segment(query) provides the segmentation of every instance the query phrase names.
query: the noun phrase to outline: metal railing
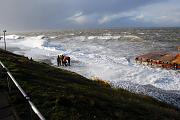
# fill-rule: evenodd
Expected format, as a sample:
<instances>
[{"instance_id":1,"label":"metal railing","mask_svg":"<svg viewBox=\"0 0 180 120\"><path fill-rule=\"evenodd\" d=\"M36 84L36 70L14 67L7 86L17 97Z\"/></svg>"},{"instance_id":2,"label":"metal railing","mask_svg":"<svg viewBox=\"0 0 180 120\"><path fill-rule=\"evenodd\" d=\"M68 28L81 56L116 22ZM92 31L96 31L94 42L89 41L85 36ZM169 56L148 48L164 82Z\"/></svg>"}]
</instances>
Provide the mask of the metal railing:
<instances>
[{"instance_id":1,"label":"metal railing","mask_svg":"<svg viewBox=\"0 0 180 120\"><path fill-rule=\"evenodd\" d=\"M15 85L21 93L25 99L26 99L34 113L38 116L40 120L45 120L45 118L43 116L37 108L30 99L29 95L28 97L27 95L20 85L19 84L12 75L2 62L0 60L0 64L11 79Z\"/></svg>"}]
</instances>

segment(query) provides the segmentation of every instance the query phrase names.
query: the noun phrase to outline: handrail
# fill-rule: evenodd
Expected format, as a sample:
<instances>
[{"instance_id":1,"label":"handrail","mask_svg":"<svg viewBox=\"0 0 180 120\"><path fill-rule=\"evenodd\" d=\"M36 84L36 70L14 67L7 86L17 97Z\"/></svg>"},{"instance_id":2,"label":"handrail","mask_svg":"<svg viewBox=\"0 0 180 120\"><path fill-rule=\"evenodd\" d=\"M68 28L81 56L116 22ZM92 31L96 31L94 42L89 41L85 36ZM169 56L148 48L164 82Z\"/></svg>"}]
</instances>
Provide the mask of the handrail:
<instances>
[{"instance_id":1,"label":"handrail","mask_svg":"<svg viewBox=\"0 0 180 120\"><path fill-rule=\"evenodd\" d=\"M41 120L45 120L45 118L43 116L36 107L33 103L32 101L31 103L30 97L28 97L24 90L22 88L12 75L2 62L0 60L0 65L4 68L11 79L15 85L19 90L22 94L25 99L26 97L26 99L31 107L35 114L37 114L37 115L40 119Z\"/></svg>"}]
</instances>

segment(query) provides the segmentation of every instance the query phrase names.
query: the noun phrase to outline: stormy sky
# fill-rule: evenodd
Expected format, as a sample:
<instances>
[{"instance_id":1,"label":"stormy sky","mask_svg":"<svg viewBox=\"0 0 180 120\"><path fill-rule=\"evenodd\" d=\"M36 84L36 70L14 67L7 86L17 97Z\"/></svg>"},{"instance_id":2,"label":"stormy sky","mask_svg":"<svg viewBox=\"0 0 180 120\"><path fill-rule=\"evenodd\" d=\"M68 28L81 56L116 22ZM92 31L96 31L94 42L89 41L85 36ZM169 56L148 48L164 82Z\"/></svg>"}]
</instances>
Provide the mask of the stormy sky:
<instances>
[{"instance_id":1,"label":"stormy sky","mask_svg":"<svg viewBox=\"0 0 180 120\"><path fill-rule=\"evenodd\" d=\"M0 8L0 29L15 30L32 30L55 29L83 28L99 28L122 27L180 27L180 0L2 0Z\"/></svg>"}]
</instances>

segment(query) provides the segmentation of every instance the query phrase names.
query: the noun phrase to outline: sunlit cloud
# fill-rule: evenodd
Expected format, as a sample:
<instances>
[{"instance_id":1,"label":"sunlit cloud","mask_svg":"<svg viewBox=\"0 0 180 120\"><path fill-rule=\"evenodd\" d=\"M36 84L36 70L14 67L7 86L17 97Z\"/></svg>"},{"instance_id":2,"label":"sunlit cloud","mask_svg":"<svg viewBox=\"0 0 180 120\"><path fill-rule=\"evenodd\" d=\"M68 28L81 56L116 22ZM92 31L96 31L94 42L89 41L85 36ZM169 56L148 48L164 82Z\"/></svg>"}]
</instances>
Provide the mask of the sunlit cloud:
<instances>
[{"instance_id":1,"label":"sunlit cloud","mask_svg":"<svg viewBox=\"0 0 180 120\"><path fill-rule=\"evenodd\" d=\"M93 24L97 21L98 15L94 14L91 14L87 15L89 14L86 15L82 12L78 12L76 13L72 16L67 18L67 20L73 23L74 24L84 25L87 24Z\"/></svg>"},{"instance_id":2,"label":"sunlit cloud","mask_svg":"<svg viewBox=\"0 0 180 120\"><path fill-rule=\"evenodd\" d=\"M151 5L150 5L137 9L136 14L136 16L130 19L132 19L136 21L141 21L145 22L152 23L159 25L169 26L173 25L171 26L179 26L180 24L180 6L178 5L173 4L169 2L164 3Z\"/></svg>"},{"instance_id":3,"label":"sunlit cloud","mask_svg":"<svg viewBox=\"0 0 180 120\"><path fill-rule=\"evenodd\" d=\"M72 16L68 18L68 20L78 24L85 24L89 22L88 18L85 14L84 16L82 12L78 12L76 13Z\"/></svg>"},{"instance_id":4,"label":"sunlit cloud","mask_svg":"<svg viewBox=\"0 0 180 120\"><path fill-rule=\"evenodd\" d=\"M124 12L120 12L112 14L105 15L99 18L98 23L101 24L106 24L111 23L118 20L121 21L121 19L127 18L126 19L126 20L134 22L141 22L144 24L149 24L163 26L180 26L180 6L178 5L174 5L174 3L166 2L164 3L159 3L151 5L147 5L147 6L140 7L136 9Z\"/></svg>"},{"instance_id":5,"label":"sunlit cloud","mask_svg":"<svg viewBox=\"0 0 180 120\"><path fill-rule=\"evenodd\" d=\"M132 17L134 13L130 12L125 12L121 13L113 14L102 16L98 21L99 24L105 24L110 22L114 22L112 21L119 19L126 17Z\"/></svg>"}]
</instances>

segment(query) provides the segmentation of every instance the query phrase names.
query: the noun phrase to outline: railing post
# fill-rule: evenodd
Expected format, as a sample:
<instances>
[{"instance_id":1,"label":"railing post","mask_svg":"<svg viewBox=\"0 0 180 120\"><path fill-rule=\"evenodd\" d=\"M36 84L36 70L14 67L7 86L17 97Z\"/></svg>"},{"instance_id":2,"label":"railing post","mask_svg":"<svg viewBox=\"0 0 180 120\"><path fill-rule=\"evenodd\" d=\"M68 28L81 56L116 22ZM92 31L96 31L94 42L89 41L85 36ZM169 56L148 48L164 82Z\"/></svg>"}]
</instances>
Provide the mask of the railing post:
<instances>
[{"instance_id":1,"label":"railing post","mask_svg":"<svg viewBox=\"0 0 180 120\"><path fill-rule=\"evenodd\" d=\"M29 116L29 120L32 120L32 109L30 105L28 108ZM25 97L25 100L28 105L29 105L29 103L30 97L26 96L28 97Z\"/></svg>"},{"instance_id":2,"label":"railing post","mask_svg":"<svg viewBox=\"0 0 180 120\"><path fill-rule=\"evenodd\" d=\"M4 32L4 40L5 50L6 52L6 43L5 36L6 30L2 31Z\"/></svg>"}]
</instances>

